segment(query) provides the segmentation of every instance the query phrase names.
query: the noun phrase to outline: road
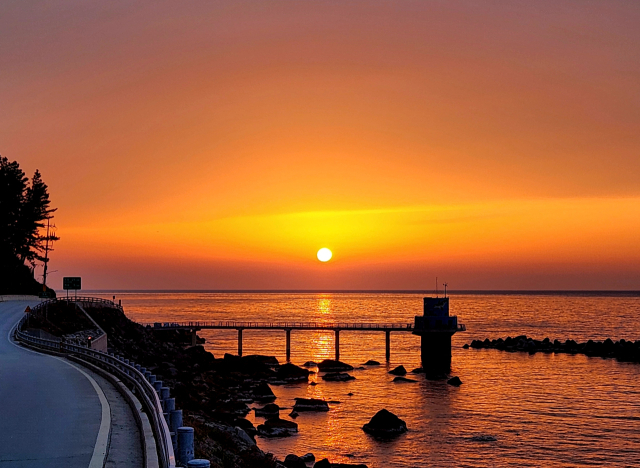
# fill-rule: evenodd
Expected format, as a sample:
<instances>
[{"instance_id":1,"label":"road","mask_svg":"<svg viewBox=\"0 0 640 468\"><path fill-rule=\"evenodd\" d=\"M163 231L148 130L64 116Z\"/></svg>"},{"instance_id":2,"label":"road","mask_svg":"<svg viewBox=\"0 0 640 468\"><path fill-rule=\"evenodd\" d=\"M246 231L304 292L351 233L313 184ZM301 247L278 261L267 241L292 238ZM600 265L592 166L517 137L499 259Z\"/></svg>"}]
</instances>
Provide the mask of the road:
<instances>
[{"instance_id":1,"label":"road","mask_svg":"<svg viewBox=\"0 0 640 468\"><path fill-rule=\"evenodd\" d=\"M37 302L21 301L0 302L0 468L9 467L41 468L46 467L97 468L103 465L111 421L109 405L102 390L91 376L71 363L63 359L30 351L12 342L9 337L10 331L23 314L26 306L33 306Z\"/></svg>"}]
</instances>

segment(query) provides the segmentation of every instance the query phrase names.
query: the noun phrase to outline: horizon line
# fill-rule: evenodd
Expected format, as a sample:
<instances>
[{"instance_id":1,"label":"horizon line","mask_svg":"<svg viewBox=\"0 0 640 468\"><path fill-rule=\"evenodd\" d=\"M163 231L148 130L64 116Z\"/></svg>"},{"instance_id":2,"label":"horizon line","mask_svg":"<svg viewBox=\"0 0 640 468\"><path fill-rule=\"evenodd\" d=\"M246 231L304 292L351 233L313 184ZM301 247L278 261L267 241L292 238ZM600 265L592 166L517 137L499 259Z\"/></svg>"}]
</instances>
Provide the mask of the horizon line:
<instances>
[{"instance_id":1,"label":"horizon line","mask_svg":"<svg viewBox=\"0 0 640 468\"><path fill-rule=\"evenodd\" d=\"M437 294L433 289L409 289L405 290L399 289L86 289L85 292L102 293L277 293L351 294L356 293L399 294ZM461 289L459 290L447 290L447 295L452 294L458 295L463 294L623 294L640 295L640 290L620 290L560 289L556 290L550 289L531 290L515 289ZM66 290L56 290L56 293L66 293ZM443 295L445 291L439 290L437 295Z\"/></svg>"}]
</instances>

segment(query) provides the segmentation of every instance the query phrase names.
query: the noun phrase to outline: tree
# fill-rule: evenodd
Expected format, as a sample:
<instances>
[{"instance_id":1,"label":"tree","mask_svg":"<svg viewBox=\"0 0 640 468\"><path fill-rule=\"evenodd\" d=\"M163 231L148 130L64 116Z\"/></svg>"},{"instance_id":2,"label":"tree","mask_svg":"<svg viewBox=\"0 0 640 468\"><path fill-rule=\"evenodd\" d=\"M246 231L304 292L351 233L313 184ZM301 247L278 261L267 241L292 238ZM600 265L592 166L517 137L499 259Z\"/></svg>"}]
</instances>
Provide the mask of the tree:
<instances>
[{"instance_id":1,"label":"tree","mask_svg":"<svg viewBox=\"0 0 640 468\"><path fill-rule=\"evenodd\" d=\"M24 275L25 262L30 265L31 277L37 261L46 262L44 254L45 248L50 246L58 237L45 229L47 222L53 218L53 213L57 210L51 208L47 186L42 179L41 174L36 170L31 180L27 178L17 162L11 162L5 157L0 157L0 270L3 283L17 282L21 285L26 281L20 277Z\"/></svg>"}]
</instances>

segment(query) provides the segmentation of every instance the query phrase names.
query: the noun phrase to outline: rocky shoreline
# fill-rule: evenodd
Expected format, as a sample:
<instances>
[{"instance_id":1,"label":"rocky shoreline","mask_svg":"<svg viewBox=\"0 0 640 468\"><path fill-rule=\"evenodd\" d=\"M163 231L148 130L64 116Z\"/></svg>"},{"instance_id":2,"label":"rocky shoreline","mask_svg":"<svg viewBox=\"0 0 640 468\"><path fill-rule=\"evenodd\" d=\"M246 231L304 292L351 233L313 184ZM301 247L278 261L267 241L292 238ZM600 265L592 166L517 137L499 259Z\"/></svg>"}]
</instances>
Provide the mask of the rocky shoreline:
<instances>
[{"instance_id":1,"label":"rocky shoreline","mask_svg":"<svg viewBox=\"0 0 640 468\"><path fill-rule=\"evenodd\" d=\"M155 331L129 320L121 310L101 307L86 309L89 314L107 333L110 351L127 357L145 367L171 388L177 404L184 412L184 424L195 428L195 456L211 460L211 467L267 468L276 467L299 468L312 466L345 467L366 466L332 463L325 459L314 462L313 453L300 456L291 454L283 461L259 449L255 440L256 434L265 437L284 437L297 433L298 427L294 421L280 418L280 408L273 402L277 399L270 386L307 382L311 371L290 363L280 364L275 357L255 355L241 357L229 354L217 359L201 346L189 346L190 334L177 331ZM298 398L289 416L295 420L299 411L329 411L328 401ZM257 411L268 413L270 417L257 427L244 417L254 408L248 407L252 402L265 406ZM340 373L354 368L338 361L327 360L317 364L320 371Z\"/></svg>"},{"instance_id":2,"label":"rocky shoreline","mask_svg":"<svg viewBox=\"0 0 640 468\"><path fill-rule=\"evenodd\" d=\"M549 353L581 354L592 357L614 358L622 362L631 362L640 363L640 340L628 341L622 339L615 341L609 338L602 341L589 340L585 342L579 342L569 339L562 341L546 338L542 340L536 340L525 335L494 339L474 340L469 344L464 344L463 349L496 349L509 352L526 352L533 354L540 352Z\"/></svg>"}]
</instances>

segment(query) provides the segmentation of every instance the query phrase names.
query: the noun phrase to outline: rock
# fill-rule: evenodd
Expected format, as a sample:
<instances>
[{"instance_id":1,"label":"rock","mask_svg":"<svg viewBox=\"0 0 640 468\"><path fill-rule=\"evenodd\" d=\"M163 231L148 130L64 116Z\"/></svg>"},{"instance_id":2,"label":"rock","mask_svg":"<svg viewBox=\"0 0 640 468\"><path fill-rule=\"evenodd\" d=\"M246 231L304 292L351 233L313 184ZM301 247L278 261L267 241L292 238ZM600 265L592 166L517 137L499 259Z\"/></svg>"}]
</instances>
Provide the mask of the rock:
<instances>
[{"instance_id":1,"label":"rock","mask_svg":"<svg viewBox=\"0 0 640 468\"><path fill-rule=\"evenodd\" d=\"M393 382L400 383L415 383L418 381L400 376L398 376L393 379Z\"/></svg>"},{"instance_id":2,"label":"rock","mask_svg":"<svg viewBox=\"0 0 640 468\"><path fill-rule=\"evenodd\" d=\"M308 381L309 372L308 370L290 363L289 363L278 366L276 369L276 373L274 378L281 381L290 382L299 382Z\"/></svg>"},{"instance_id":3,"label":"rock","mask_svg":"<svg viewBox=\"0 0 640 468\"><path fill-rule=\"evenodd\" d=\"M255 436L257 432L255 428L251 422L243 418L237 418L233 423L234 426L243 429L246 434L250 437L254 437Z\"/></svg>"},{"instance_id":4,"label":"rock","mask_svg":"<svg viewBox=\"0 0 640 468\"><path fill-rule=\"evenodd\" d=\"M389 374L401 376L403 376L407 374L407 372L403 365L401 365L397 367L389 372Z\"/></svg>"},{"instance_id":5,"label":"rock","mask_svg":"<svg viewBox=\"0 0 640 468\"><path fill-rule=\"evenodd\" d=\"M351 396L355 395L351 392L350 392L346 395Z\"/></svg>"},{"instance_id":6,"label":"rock","mask_svg":"<svg viewBox=\"0 0 640 468\"><path fill-rule=\"evenodd\" d=\"M316 386L317 384L317 382L313 381L308 384L311 386Z\"/></svg>"},{"instance_id":7,"label":"rock","mask_svg":"<svg viewBox=\"0 0 640 468\"><path fill-rule=\"evenodd\" d=\"M463 347L463 349L469 349L470 345L468 344L464 344Z\"/></svg>"},{"instance_id":8,"label":"rock","mask_svg":"<svg viewBox=\"0 0 640 468\"><path fill-rule=\"evenodd\" d=\"M412 370L411 373L416 374L424 374L425 372L424 368L423 367L419 367Z\"/></svg>"},{"instance_id":9,"label":"rock","mask_svg":"<svg viewBox=\"0 0 640 468\"><path fill-rule=\"evenodd\" d=\"M323 372L331 372L350 371L354 369L353 366L340 361L326 359L319 363L318 366L319 370Z\"/></svg>"},{"instance_id":10,"label":"rock","mask_svg":"<svg viewBox=\"0 0 640 468\"><path fill-rule=\"evenodd\" d=\"M379 437L392 437L407 431L407 427L405 422L392 413L385 409L382 409L375 414L368 423L365 424L362 429L369 434Z\"/></svg>"},{"instance_id":11,"label":"rock","mask_svg":"<svg viewBox=\"0 0 640 468\"><path fill-rule=\"evenodd\" d=\"M373 360L368 360L367 362L362 365L371 366L379 366L380 364L380 362Z\"/></svg>"},{"instance_id":12,"label":"rock","mask_svg":"<svg viewBox=\"0 0 640 468\"><path fill-rule=\"evenodd\" d=\"M261 382L251 389L251 394L254 399L258 401L268 401L277 399L275 395L267 383Z\"/></svg>"},{"instance_id":13,"label":"rock","mask_svg":"<svg viewBox=\"0 0 640 468\"><path fill-rule=\"evenodd\" d=\"M278 405L273 403L269 403L262 408L255 408L255 415L258 416L268 418L275 417L279 417L279 409L280 409Z\"/></svg>"},{"instance_id":14,"label":"rock","mask_svg":"<svg viewBox=\"0 0 640 468\"><path fill-rule=\"evenodd\" d=\"M279 361L274 356L258 355L247 355L240 358L245 362L254 362L263 364L272 367L279 366Z\"/></svg>"},{"instance_id":15,"label":"rock","mask_svg":"<svg viewBox=\"0 0 640 468\"><path fill-rule=\"evenodd\" d=\"M234 431L236 438L240 440L246 447L246 449L250 449L251 447L256 445L256 443L247 433L243 428L239 427L234 427Z\"/></svg>"},{"instance_id":16,"label":"rock","mask_svg":"<svg viewBox=\"0 0 640 468\"><path fill-rule=\"evenodd\" d=\"M298 417L299 415L296 411L292 411L293 412L289 413L289 416L294 419Z\"/></svg>"},{"instance_id":17,"label":"rock","mask_svg":"<svg viewBox=\"0 0 640 468\"><path fill-rule=\"evenodd\" d=\"M328 459L327 460L326 458L319 461L314 464L314 468L331 468L332 465L331 464Z\"/></svg>"},{"instance_id":18,"label":"rock","mask_svg":"<svg viewBox=\"0 0 640 468\"><path fill-rule=\"evenodd\" d=\"M290 454L285 457L285 459L283 463L285 467L290 468L307 468L306 465L305 461L300 457L294 454Z\"/></svg>"},{"instance_id":19,"label":"rock","mask_svg":"<svg viewBox=\"0 0 640 468\"><path fill-rule=\"evenodd\" d=\"M333 373L329 373L323 376L322 377L323 380L330 381L335 381L342 382L352 380L356 378L347 373L335 372Z\"/></svg>"},{"instance_id":20,"label":"rock","mask_svg":"<svg viewBox=\"0 0 640 468\"><path fill-rule=\"evenodd\" d=\"M316 362L312 361L307 361L301 366L304 367L317 367L318 364Z\"/></svg>"},{"instance_id":21,"label":"rock","mask_svg":"<svg viewBox=\"0 0 640 468\"><path fill-rule=\"evenodd\" d=\"M315 461L315 456L312 454L314 453L308 453L300 457L305 463L310 463Z\"/></svg>"},{"instance_id":22,"label":"rock","mask_svg":"<svg viewBox=\"0 0 640 468\"><path fill-rule=\"evenodd\" d=\"M293 410L297 412L306 411L329 411L329 405L325 400L315 399L299 398L295 398L296 402L294 406Z\"/></svg>"},{"instance_id":23,"label":"rock","mask_svg":"<svg viewBox=\"0 0 640 468\"><path fill-rule=\"evenodd\" d=\"M265 423L258 426L257 430L259 435L266 437L286 437L298 432L298 426L296 423L278 418L272 418L265 421Z\"/></svg>"},{"instance_id":24,"label":"rock","mask_svg":"<svg viewBox=\"0 0 640 468\"><path fill-rule=\"evenodd\" d=\"M447 384L454 386L458 386L462 385L462 382L459 377L455 376L447 380Z\"/></svg>"}]
</instances>

